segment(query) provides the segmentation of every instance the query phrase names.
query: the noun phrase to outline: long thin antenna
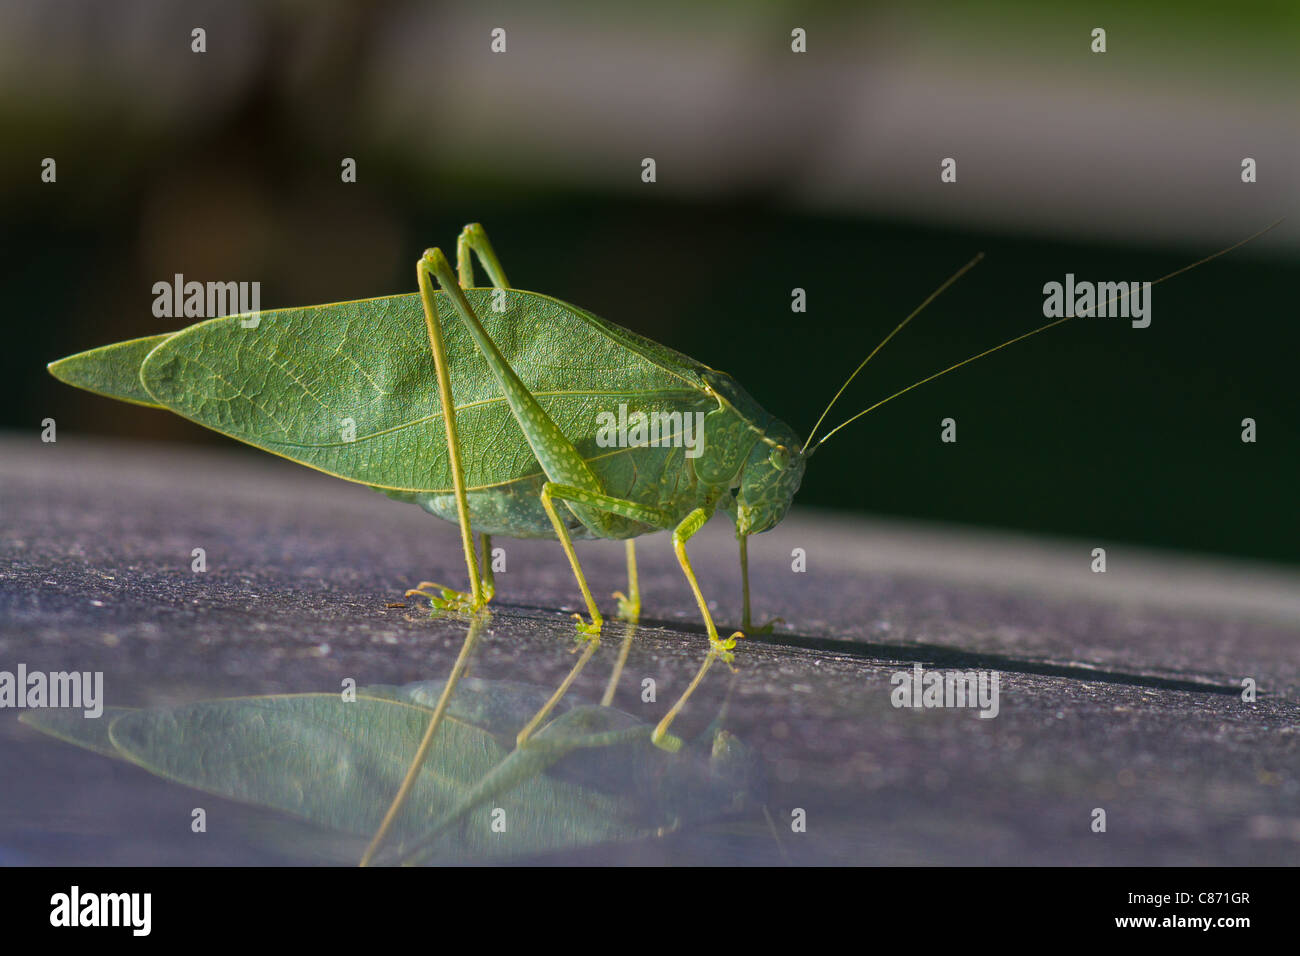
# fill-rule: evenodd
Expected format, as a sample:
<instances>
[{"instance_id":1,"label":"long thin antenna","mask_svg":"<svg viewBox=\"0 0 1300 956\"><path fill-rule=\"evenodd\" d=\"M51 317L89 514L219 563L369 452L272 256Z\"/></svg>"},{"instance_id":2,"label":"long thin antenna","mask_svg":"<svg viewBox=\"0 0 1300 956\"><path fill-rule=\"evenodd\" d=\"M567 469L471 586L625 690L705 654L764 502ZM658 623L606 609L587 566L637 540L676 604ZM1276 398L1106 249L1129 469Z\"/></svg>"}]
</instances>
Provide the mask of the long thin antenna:
<instances>
[{"instance_id":1,"label":"long thin antenna","mask_svg":"<svg viewBox=\"0 0 1300 956\"><path fill-rule=\"evenodd\" d=\"M880 342L847 379L824 410L806 439L804 447L809 448L818 429L835 404L854 379L880 350L917 315L963 275L981 261L984 256L981 252L939 286Z\"/></svg>"},{"instance_id":2,"label":"long thin antenna","mask_svg":"<svg viewBox=\"0 0 1300 956\"><path fill-rule=\"evenodd\" d=\"M811 455L813 451L841 429L892 400L918 387L974 361L1063 323L1076 316L1065 316L980 353L921 380L876 403L853 416L830 431L819 440L816 446L805 445L805 456ZM1151 286L1156 285L1229 253L1273 229L1282 222L1281 218L1263 229L1238 242L1151 282ZM1107 306L1128 295L1127 290L1106 301Z\"/></svg>"}]
</instances>

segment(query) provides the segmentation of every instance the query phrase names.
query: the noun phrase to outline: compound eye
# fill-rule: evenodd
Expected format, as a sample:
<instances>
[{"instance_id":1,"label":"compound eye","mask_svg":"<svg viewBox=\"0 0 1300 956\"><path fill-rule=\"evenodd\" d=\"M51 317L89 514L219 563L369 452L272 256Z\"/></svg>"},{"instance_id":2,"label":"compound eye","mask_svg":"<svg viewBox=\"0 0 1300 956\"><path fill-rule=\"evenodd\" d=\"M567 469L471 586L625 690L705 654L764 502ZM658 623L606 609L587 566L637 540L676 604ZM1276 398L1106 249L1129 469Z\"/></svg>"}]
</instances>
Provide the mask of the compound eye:
<instances>
[{"instance_id":1,"label":"compound eye","mask_svg":"<svg viewBox=\"0 0 1300 956\"><path fill-rule=\"evenodd\" d=\"M781 446L777 446L771 453L769 457L770 464L778 471L784 471L789 463L789 455L785 448Z\"/></svg>"}]
</instances>

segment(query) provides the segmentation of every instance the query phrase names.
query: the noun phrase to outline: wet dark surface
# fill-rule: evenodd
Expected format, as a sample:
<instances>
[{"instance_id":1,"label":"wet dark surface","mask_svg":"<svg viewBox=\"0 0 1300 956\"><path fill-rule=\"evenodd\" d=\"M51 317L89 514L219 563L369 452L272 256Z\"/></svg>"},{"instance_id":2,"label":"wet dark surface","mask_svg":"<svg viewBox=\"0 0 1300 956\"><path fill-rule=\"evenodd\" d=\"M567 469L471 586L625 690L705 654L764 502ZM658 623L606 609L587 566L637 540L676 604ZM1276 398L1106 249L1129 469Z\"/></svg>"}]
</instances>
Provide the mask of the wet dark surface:
<instances>
[{"instance_id":1,"label":"wet dark surface","mask_svg":"<svg viewBox=\"0 0 1300 956\"><path fill-rule=\"evenodd\" d=\"M524 862L643 863L1286 864L1300 861L1300 576L1285 571L1111 552L1107 575L1088 571L1090 544L994 539L798 511L783 526L750 542L756 618L778 614L788 623L740 642L736 677L715 666L677 726L686 735L704 730L732 689L724 725L759 754L779 844L759 811L647 840L588 848ZM103 671L109 706L155 706L222 696L337 690L342 682L398 684L446 675L466 633L463 621L431 618L426 604L401 595L423 577L463 586L465 571L456 529L407 505L269 457L167 446L109 445L62 433L56 445L19 435L0 441L0 669ZM276 863L302 860L258 836L283 825L283 818L208 796L38 734L0 710L0 863ZM569 670L578 591L557 543L495 540L508 553L492 615L470 669L478 677L554 687ZM644 610L614 704L650 722L660 718L696 671L706 646L691 596L664 534L639 541ZM891 705L891 676L919 662L927 667L1000 672L999 714L984 720L972 709L898 709ZM691 542L692 559L721 623L739 623L739 579L731 527L719 517ZM612 591L625 587L621 542L578 544L594 592L612 617ZM600 649L571 691L574 701L598 702L628 627L611 620ZM208 808L208 833L190 833L190 810ZM791 572L793 548L807 551L807 573ZM1106 809L1106 833L1092 832L1093 808ZM1260 687L1253 704L1240 699L1246 676ZM807 832L790 832L794 809L806 811ZM646 677L657 682L657 702L640 700ZM206 550L207 571L191 570L195 547Z\"/></svg>"}]
</instances>

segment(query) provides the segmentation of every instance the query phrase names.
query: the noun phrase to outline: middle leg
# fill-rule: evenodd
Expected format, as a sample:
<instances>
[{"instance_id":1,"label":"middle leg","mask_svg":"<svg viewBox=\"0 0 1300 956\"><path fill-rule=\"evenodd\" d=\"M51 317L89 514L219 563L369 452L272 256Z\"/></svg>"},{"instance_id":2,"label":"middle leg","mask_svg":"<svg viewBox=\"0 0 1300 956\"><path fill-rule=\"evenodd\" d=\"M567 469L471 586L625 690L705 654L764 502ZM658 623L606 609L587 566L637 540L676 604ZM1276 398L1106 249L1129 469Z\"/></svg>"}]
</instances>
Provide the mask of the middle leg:
<instances>
[{"instance_id":1,"label":"middle leg","mask_svg":"<svg viewBox=\"0 0 1300 956\"><path fill-rule=\"evenodd\" d=\"M582 656L553 696L519 733L515 745L522 746L562 697L591 656L598 642L603 622L573 545L572 538L555 505L556 499L586 506L590 510L624 517L657 527L666 528L672 524L668 513L649 506L572 486L548 482L543 485L541 501L568 559L591 617L589 624L576 613L577 628L587 643ZM611 686L617 683L617 671L624 661L621 655L618 667L610 682Z\"/></svg>"}]
</instances>

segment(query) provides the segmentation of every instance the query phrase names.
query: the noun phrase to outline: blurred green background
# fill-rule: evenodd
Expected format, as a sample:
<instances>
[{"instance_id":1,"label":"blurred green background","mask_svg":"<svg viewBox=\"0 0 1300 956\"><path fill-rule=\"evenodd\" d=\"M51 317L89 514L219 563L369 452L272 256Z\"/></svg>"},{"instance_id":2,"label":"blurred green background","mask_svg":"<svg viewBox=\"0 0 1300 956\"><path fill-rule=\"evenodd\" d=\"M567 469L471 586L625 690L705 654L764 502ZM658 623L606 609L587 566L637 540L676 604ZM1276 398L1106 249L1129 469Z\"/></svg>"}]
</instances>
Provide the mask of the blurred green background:
<instances>
[{"instance_id":1,"label":"blurred green background","mask_svg":"<svg viewBox=\"0 0 1300 956\"><path fill-rule=\"evenodd\" d=\"M193 280L261 281L263 308L414 291L414 262L425 245L451 246L465 221L484 222L514 284L569 300L735 375L765 407L804 434L854 365L945 277L980 250L987 260L888 346L848 391L830 425L921 377L1040 324L1045 281L1154 279L1288 216L1287 222L1246 248L1155 289L1152 327L1135 331L1124 320L1082 318L915 391L842 432L811 461L800 504L1299 563L1296 285L1300 222L1295 216L1300 152L1300 7L1293 3L991 4L576 3L28 2L0 6L0 220L5 330L0 427L33 433L52 416L64 442L86 433L231 444L176 417L75 392L46 375L45 363L75 351L186 324L152 317L152 284L179 272ZM939 442L942 418L958 420L958 443ZM939 162L956 157L958 182L940 183ZM790 313L791 288L807 290L807 314ZM1257 419L1259 442L1240 442L1242 418ZM1092 28L1106 28L1108 52L1090 53ZM1260 181L1243 185L1239 164L1255 158ZM57 183L40 182L42 158L57 159ZM358 182L340 182L342 158L357 160ZM642 158L656 159L657 183L641 182ZM793 28L807 30L807 53L790 51ZM206 53L191 51L193 28L206 29ZM506 52L489 49L495 27L506 30Z\"/></svg>"}]
</instances>

